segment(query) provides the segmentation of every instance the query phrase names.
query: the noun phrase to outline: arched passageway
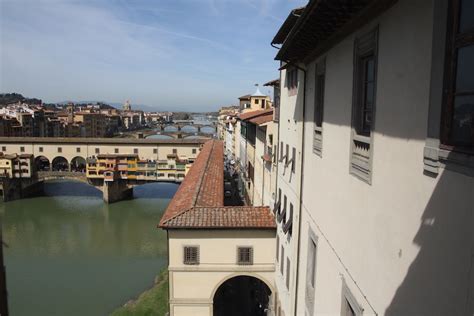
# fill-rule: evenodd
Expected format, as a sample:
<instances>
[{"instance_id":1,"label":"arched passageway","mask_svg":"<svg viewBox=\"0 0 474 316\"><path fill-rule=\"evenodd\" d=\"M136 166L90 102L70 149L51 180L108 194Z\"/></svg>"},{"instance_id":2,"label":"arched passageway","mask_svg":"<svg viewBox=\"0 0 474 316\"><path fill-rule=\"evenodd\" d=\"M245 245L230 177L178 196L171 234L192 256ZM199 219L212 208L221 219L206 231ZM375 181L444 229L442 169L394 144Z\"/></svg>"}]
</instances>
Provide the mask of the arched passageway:
<instances>
[{"instance_id":1,"label":"arched passageway","mask_svg":"<svg viewBox=\"0 0 474 316\"><path fill-rule=\"evenodd\" d=\"M270 288L262 281L257 278L250 276L236 276L224 282L217 290L214 296L213 303L213 316L239 316L243 315L250 316L266 316L269 309L270 296L272 295Z\"/></svg>"},{"instance_id":2,"label":"arched passageway","mask_svg":"<svg viewBox=\"0 0 474 316\"><path fill-rule=\"evenodd\" d=\"M85 172L86 170L86 161L83 157L77 156L78 157L74 157L71 161L71 171L76 172Z\"/></svg>"},{"instance_id":3,"label":"arched passageway","mask_svg":"<svg viewBox=\"0 0 474 316\"><path fill-rule=\"evenodd\" d=\"M174 126L170 125L169 125L165 127L164 127L163 131L166 132L177 132L178 130L178 128Z\"/></svg>"},{"instance_id":4,"label":"arched passageway","mask_svg":"<svg viewBox=\"0 0 474 316\"><path fill-rule=\"evenodd\" d=\"M49 171L50 169L50 160L43 156L38 156L36 157L35 158L35 162L34 160L36 170L39 171Z\"/></svg>"},{"instance_id":5,"label":"arched passageway","mask_svg":"<svg viewBox=\"0 0 474 316\"><path fill-rule=\"evenodd\" d=\"M55 157L52 162L52 171L68 171L69 169L69 164L66 158L65 158L61 156L57 156L59 157Z\"/></svg>"},{"instance_id":6,"label":"arched passageway","mask_svg":"<svg viewBox=\"0 0 474 316\"><path fill-rule=\"evenodd\" d=\"M212 134L216 132L215 128L211 126L205 126L201 127L201 132L207 134Z\"/></svg>"}]
</instances>

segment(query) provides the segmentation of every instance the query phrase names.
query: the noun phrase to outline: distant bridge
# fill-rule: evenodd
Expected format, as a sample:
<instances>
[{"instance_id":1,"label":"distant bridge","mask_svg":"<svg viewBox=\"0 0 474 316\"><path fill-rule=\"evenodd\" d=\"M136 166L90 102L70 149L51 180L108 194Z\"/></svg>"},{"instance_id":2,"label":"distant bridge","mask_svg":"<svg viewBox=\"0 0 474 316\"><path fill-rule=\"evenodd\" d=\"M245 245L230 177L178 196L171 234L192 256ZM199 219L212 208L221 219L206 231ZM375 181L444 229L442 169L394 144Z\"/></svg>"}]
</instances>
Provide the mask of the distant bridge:
<instances>
[{"instance_id":1,"label":"distant bridge","mask_svg":"<svg viewBox=\"0 0 474 316\"><path fill-rule=\"evenodd\" d=\"M34 169L38 171L34 177L17 179L2 178L0 187L5 201L21 198L41 191L43 180L58 179L71 179L81 181L93 185L102 191L106 202L114 202L131 196L134 186L150 182L181 182L179 177L160 179L151 177L140 179L116 179L112 181L105 181L101 178L95 179L88 179L82 171L85 171L87 158L95 157L100 154L135 154L142 160L158 162L160 161L167 162L170 156L193 162L206 139L173 139L169 140L153 139L136 139L104 138L100 139L84 138L37 138L15 137L0 137L0 149L3 154L32 154L34 158Z\"/></svg>"}]
</instances>

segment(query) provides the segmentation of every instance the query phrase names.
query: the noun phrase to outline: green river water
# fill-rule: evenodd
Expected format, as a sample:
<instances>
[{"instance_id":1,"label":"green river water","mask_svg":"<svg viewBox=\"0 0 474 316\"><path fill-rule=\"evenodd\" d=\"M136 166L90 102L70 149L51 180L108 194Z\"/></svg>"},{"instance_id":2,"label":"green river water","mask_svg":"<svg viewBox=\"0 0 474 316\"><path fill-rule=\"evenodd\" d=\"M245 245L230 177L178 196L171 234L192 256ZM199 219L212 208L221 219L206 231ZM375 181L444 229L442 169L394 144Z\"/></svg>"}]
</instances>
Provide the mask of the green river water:
<instances>
[{"instance_id":1,"label":"green river water","mask_svg":"<svg viewBox=\"0 0 474 316\"><path fill-rule=\"evenodd\" d=\"M178 185L167 183L156 183L139 186L134 189L134 199L107 205L103 203L101 192L90 186L76 182L51 182L45 184L45 196L26 199L0 204L0 215L2 219L4 240L7 245L4 249L10 316L86 316L106 315L129 300L134 298L153 284L154 277L167 265L167 254L166 233L156 227L164 210L177 189Z\"/></svg>"}]
</instances>

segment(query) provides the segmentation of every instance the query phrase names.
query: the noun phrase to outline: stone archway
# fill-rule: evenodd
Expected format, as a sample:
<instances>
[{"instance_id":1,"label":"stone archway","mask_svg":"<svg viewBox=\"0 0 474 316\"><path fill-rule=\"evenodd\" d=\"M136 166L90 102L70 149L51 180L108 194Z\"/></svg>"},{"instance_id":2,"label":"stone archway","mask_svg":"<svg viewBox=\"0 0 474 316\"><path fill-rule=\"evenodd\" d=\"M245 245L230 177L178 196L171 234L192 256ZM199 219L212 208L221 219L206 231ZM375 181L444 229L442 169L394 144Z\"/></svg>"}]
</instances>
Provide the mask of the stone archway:
<instances>
[{"instance_id":1,"label":"stone archway","mask_svg":"<svg viewBox=\"0 0 474 316\"><path fill-rule=\"evenodd\" d=\"M85 172L86 170L86 159L80 156L75 156L71 161L70 167L72 172Z\"/></svg>"},{"instance_id":2,"label":"stone archway","mask_svg":"<svg viewBox=\"0 0 474 316\"><path fill-rule=\"evenodd\" d=\"M34 164L37 171L50 171L50 163L49 159L44 156L37 156L36 158L35 156Z\"/></svg>"},{"instance_id":3,"label":"stone archway","mask_svg":"<svg viewBox=\"0 0 474 316\"><path fill-rule=\"evenodd\" d=\"M52 171L69 171L69 164L66 158L65 158L61 156L58 156L53 159L51 164L52 168Z\"/></svg>"},{"instance_id":4,"label":"stone archway","mask_svg":"<svg viewBox=\"0 0 474 316\"><path fill-rule=\"evenodd\" d=\"M219 286L215 292L213 298L213 316L238 316L242 315L253 316L266 316L271 307L270 299L271 299L272 292L268 285L263 281L255 277L247 275L240 275L228 279Z\"/></svg>"}]
</instances>

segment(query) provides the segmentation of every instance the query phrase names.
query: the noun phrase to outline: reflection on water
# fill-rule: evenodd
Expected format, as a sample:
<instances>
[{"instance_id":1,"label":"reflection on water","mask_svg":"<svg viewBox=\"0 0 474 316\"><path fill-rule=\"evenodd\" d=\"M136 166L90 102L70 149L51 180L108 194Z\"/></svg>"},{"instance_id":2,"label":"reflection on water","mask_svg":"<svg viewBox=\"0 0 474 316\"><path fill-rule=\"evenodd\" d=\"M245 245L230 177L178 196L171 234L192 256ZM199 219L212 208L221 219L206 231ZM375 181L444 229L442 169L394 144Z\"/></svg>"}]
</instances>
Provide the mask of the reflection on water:
<instances>
[{"instance_id":1,"label":"reflection on water","mask_svg":"<svg viewBox=\"0 0 474 316\"><path fill-rule=\"evenodd\" d=\"M158 183L135 187L134 192L135 199L109 205L103 204L101 192L85 184L73 182L52 182L45 185L46 196L4 203L0 203L0 211L4 228L4 239L9 247L5 249L5 259L9 296L9 303L12 316L35 315L105 315L116 307L139 294L153 283L153 278L167 263L166 232L156 228L162 213L177 189L177 185L169 183Z\"/></svg>"}]
</instances>

